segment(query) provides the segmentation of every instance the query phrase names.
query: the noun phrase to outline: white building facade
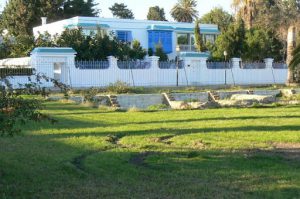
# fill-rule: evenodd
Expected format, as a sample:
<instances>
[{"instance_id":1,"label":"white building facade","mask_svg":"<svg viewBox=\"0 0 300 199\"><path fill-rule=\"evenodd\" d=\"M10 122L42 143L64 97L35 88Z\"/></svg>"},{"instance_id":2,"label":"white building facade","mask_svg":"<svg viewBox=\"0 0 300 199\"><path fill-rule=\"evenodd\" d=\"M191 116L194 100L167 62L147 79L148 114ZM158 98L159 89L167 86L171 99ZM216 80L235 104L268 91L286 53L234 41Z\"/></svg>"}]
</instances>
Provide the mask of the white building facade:
<instances>
[{"instance_id":1,"label":"white building facade","mask_svg":"<svg viewBox=\"0 0 300 199\"><path fill-rule=\"evenodd\" d=\"M137 39L141 44L143 48L155 50L155 46L159 43L162 44L164 50L169 56L169 58L174 58L176 55L176 47L179 46L181 52L188 52L195 51L194 40L194 31L195 23L183 23L163 21L140 20L124 19L117 19L93 17L76 17L67 19L47 24L44 17L42 25L34 28L33 31L36 38L41 33L47 32L52 35L60 34L67 28L71 29L81 27L84 33L88 35L91 31L95 31L99 28L107 33L112 32L120 40L126 42L130 42ZM200 31L203 37L204 42L209 42L214 43L215 39L220 33L217 25L209 24L200 24Z\"/></svg>"}]
</instances>

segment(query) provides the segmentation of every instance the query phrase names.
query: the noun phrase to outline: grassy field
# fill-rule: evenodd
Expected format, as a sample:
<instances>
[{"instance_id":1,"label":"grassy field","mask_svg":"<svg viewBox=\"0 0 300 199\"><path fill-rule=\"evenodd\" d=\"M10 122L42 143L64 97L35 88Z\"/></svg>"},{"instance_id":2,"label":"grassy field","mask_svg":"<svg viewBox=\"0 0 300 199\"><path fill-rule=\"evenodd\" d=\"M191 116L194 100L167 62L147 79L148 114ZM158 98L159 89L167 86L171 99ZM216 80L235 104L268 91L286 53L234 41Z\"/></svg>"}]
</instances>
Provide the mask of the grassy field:
<instances>
[{"instance_id":1,"label":"grassy field","mask_svg":"<svg viewBox=\"0 0 300 199\"><path fill-rule=\"evenodd\" d=\"M53 125L46 122L38 123L28 123L23 129L23 134L13 137L0 137L0 199L31 198L173 198L300 198L300 106L269 108L227 109L219 109L187 111L127 112L105 111L72 104L57 102L46 102L45 111L60 122Z\"/></svg>"}]
</instances>

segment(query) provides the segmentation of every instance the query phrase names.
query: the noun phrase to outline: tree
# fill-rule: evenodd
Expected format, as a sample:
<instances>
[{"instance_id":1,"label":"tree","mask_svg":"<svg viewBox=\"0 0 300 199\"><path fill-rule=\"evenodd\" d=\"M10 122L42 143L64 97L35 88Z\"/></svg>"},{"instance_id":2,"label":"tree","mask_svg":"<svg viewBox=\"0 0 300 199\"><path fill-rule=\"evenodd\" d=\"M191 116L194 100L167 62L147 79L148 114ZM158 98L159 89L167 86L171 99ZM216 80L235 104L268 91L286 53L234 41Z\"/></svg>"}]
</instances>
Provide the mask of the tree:
<instances>
[{"instance_id":1,"label":"tree","mask_svg":"<svg viewBox=\"0 0 300 199\"><path fill-rule=\"evenodd\" d=\"M148 20L163 21L167 21L165 17L165 15L164 8L160 8L159 6L153 6L155 7L150 7L148 13L147 18Z\"/></svg>"},{"instance_id":2,"label":"tree","mask_svg":"<svg viewBox=\"0 0 300 199\"><path fill-rule=\"evenodd\" d=\"M245 26L243 20L239 18L229 26L227 31L222 32L220 36L219 35L216 41L215 45L212 50L212 54L214 59L223 60L224 58L223 52L227 50L228 56L229 58L236 57L242 57L244 51L245 45Z\"/></svg>"},{"instance_id":3,"label":"tree","mask_svg":"<svg viewBox=\"0 0 300 199\"><path fill-rule=\"evenodd\" d=\"M145 57L147 53L142 47L139 41L138 40L134 40L132 43L132 48L130 52L130 58L134 60L138 60L136 59L141 60L145 58L143 57Z\"/></svg>"},{"instance_id":4,"label":"tree","mask_svg":"<svg viewBox=\"0 0 300 199\"><path fill-rule=\"evenodd\" d=\"M128 6L123 3L117 4L119 3L116 3L109 8L111 11L114 17L117 17L123 19L134 19L134 15L132 11L126 7Z\"/></svg>"},{"instance_id":5,"label":"tree","mask_svg":"<svg viewBox=\"0 0 300 199\"><path fill-rule=\"evenodd\" d=\"M195 43L197 51L201 52L204 51L204 47L202 37L200 31L199 20L196 20L195 25L194 36L195 34Z\"/></svg>"},{"instance_id":6,"label":"tree","mask_svg":"<svg viewBox=\"0 0 300 199\"><path fill-rule=\"evenodd\" d=\"M89 0L86 2L83 0L56 0L54 4L52 0L26 0L28 1L20 0L10 0L6 5L3 11L2 17L2 21L3 25L9 32L11 34L15 36L20 35L32 35L32 27L40 25L40 17L48 17L48 20L51 21L67 18L80 15L89 16L95 16L98 11L94 9L95 4L92 2L95 0Z\"/></svg>"},{"instance_id":7,"label":"tree","mask_svg":"<svg viewBox=\"0 0 300 199\"><path fill-rule=\"evenodd\" d=\"M257 3L260 0L233 0L232 6L235 8L236 12L236 14L244 20L246 28L250 29L251 28L253 27L253 24L256 13Z\"/></svg>"},{"instance_id":8,"label":"tree","mask_svg":"<svg viewBox=\"0 0 300 199\"><path fill-rule=\"evenodd\" d=\"M173 7L171 11L171 15L176 21L181 22L191 22L195 20L193 19L196 19L198 15L198 11L194 8L198 5L197 4L196 0L179 0L177 4Z\"/></svg>"},{"instance_id":9,"label":"tree","mask_svg":"<svg viewBox=\"0 0 300 199\"><path fill-rule=\"evenodd\" d=\"M62 14L61 18L70 18L76 16L97 16L99 12L100 11L95 8L95 6L99 4L94 3L94 0L65 0L65 1L62 5L64 6L60 9L60 13Z\"/></svg>"},{"instance_id":10,"label":"tree","mask_svg":"<svg viewBox=\"0 0 300 199\"><path fill-rule=\"evenodd\" d=\"M222 31L226 31L226 30L229 25L229 24L233 22L233 18L232 15L227 12L221 8L214 8L208 13L204 15L200 18L200 23L215 24L217 24L220 30Z\"/></svg>"},{"instance_id":11,"label":"tree","mask_svg":"<svg viewBox=\"0 0 300 199\"><path fill-rule=\"evenodd\" d=\"M275 61L282 61L283 57L280 52L283 47L281 42L277 39L279 38L274 37L274 33L264 29L252 29L248 31L247 30L245 41L245 47L244 52L242 56L244 61L245 60L253 61L262 60L268 57L274 58Z\"/></svg>"}]
</instances>

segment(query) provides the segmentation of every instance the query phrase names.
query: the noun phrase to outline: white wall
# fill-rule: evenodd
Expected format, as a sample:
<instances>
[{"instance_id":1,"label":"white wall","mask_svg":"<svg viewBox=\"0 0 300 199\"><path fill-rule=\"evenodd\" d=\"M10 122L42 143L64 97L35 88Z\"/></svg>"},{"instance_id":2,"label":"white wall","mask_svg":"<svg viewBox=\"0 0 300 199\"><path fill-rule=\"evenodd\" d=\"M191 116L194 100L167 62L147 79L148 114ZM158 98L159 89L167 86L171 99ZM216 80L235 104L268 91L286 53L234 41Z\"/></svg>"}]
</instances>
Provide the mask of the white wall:
<instances>
[{"instance_id":1,"label":"white wall","mask_svg":"<svg viewBox=\"0 0 300 199\"><path fill-rule=\"evenodd\" d=\"M35 68L37 73L44 74L50 78L54 78L54 64L59 62L62 66L60 81L73 87L104 87L117 81L122 81L134 86L155 86L159 87L168 86L176 86L176 69L160 69L158 58L154 56L146 59L151 63L151 67L147 69L119 69L117 65L117 59L113 57L109 57L109 69L80 69L75 67L75 53L33 53L30 59L31 67ZM178 70L179 78L179 86L194 86L217 85L225 85L225 79L228 85L246 85L279 84L283 84L286 82L287 74L287 69L273 69L272 65L273 59L265 59L266 68L262 69L241 69L239 66L240 59L236 58L232 59L233 67L232 69L227 69L225 74L225 69L207 69L206 58L193 58L187 57L183 59L185 67ZM21 76L23 77L14 76L11 82L17 87L18 83L26 83L28 77ZM44 81L43 86L52 87L52 83Z\"/></svg>"}]
</instances>

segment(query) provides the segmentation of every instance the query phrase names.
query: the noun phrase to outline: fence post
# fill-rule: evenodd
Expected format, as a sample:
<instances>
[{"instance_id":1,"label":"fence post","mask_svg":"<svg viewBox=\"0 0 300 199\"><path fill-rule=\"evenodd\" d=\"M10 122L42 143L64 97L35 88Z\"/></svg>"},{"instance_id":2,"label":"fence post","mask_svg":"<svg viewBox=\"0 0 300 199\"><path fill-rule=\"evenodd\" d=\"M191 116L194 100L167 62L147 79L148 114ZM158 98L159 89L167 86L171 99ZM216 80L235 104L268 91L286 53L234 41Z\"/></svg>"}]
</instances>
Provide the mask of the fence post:
<instances>
[{"instance_id":1,"label":"fence post","mask_svg":"<svg viewBox=\"0 0 300 199\"><path fill-rule=\"evenodd\" d=\"M275 75L274 76L273 65L274 59L270 58L266 58L265 60L264 58L265 65L266 63L266 68L267 70L271 70L273 81L274 84L276 84Z\"/></svg>"},{"instance_id":2,"label":"fence post","mask_svg":"<svg viewBox=\"0 0 300 199\"><path fill-rule=\"evenodd\" d=\"M112 68L117 68L118 67L117 64L118 59L116 57L112 56L109 56L107 57L109 62L109 67Z\"/></svg>"}]
</instances>

